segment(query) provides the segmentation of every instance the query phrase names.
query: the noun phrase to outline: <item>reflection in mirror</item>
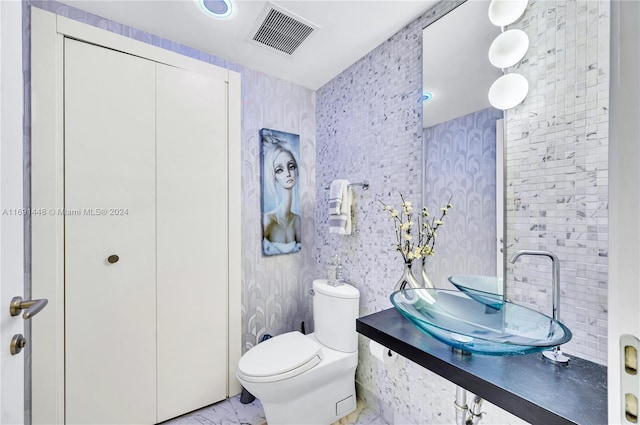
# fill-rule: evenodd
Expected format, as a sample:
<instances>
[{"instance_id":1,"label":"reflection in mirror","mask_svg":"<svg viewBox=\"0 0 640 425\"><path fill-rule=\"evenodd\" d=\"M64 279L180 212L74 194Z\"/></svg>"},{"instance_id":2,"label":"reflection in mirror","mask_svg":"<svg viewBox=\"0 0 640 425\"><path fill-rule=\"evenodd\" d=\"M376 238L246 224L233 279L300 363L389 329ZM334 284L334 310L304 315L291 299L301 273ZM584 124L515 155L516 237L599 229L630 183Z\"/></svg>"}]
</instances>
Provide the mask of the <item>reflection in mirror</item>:
<instances>
[{"instance_id":1,"label":"reflection in mirror","mask_svg":"<svg viewBox=\"0 0 640 425\"><path fill-rule=\"evenodd\" d=\"M423 204L434 212L451 197L453 209L445 218L445 225L439 232L435 248L436 254L425 261L425 270L437 287L449 287L448 275L471 275L502 276L504 262L501 249L503 204L502 177L502 144L497 148L496 134L501 137L503 112L492 107L487 99L490 85L503 73L489 62L488 49L501 30L488 20L489 0L467 1L424 29L423 36L423 91L432 93L431 99L423 104Z\"/></svg>"}]
</instances>

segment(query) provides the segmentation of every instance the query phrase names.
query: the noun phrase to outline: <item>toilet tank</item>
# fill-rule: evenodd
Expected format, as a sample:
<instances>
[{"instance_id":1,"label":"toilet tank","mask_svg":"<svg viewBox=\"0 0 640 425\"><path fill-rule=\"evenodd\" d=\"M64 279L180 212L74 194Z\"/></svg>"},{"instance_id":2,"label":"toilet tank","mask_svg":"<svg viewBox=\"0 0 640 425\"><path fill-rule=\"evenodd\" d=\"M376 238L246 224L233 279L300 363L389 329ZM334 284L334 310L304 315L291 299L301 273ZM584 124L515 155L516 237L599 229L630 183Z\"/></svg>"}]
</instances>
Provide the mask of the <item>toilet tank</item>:
<instances>
[{"instance_id":1,"label":"toilet tank","mask_svg":"<svg viewBox=\"0 0 640 425\"><path fill-rule=\"evenodd\" d=\"M316 279L313 283L314 294L313 303L314 333L319 342L328 347L343 352L357 352L357 345L356 320L359 316L359 293L358 289L348 284L337 286L330 286L325 279Z\"/></svg>"}]
</instances>

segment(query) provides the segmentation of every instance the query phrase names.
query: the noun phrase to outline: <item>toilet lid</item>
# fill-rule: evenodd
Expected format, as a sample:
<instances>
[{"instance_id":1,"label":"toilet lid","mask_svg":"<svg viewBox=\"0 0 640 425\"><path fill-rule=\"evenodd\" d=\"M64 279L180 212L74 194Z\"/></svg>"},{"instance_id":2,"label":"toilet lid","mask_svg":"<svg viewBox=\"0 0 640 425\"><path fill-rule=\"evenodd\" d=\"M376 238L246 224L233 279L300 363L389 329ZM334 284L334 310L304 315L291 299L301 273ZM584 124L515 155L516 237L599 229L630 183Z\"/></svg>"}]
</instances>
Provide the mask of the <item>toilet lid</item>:
<instances>
[{"instance_id":1,"label":"toilet lid","mask_svg":"<svg viewBox=\"0 0 640 425\"><path fill-rule=\"evenodd\" d=\"M322 360L322 349L318 343L299 332L295 331L276 336L265 341L252 348L243 355L238 364L238 376L246 381L257 382L270 382L290 378L312 368Z\"/></svg>"}]
</instances>

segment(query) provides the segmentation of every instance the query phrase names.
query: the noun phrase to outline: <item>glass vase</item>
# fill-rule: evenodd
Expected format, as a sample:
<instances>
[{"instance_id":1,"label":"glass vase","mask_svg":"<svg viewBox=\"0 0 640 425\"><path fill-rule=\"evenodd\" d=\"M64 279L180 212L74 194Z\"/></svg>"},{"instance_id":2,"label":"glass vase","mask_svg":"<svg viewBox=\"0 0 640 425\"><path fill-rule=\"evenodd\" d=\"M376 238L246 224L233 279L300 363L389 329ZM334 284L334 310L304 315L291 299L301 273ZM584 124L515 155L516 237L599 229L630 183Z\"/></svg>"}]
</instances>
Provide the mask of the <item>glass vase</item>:
<instances>
[{"instance_id":1,"label":"glass vase","mask_svg":"<svg viewBox=\"0 0 640 425\"><path fill-rule=\"evenodd\" d=\"M421 274L422 280L424 287L429 288L435 288L435 286L433 282L427 272L427 257L423 257L422 260Z\"/></svg>"},{"instance_id":2,"label":"glass vase","mask_svg":"<svg viewBox=\"0 0 640 425\"><path fill-rule=\"evenodd\" d=\"M412 270L412 261L404 262L403 273L397 284L395 286L394 291L397 291L405 289L420 288L424 286L413 276Z\"/></svg>"}]
</instances>

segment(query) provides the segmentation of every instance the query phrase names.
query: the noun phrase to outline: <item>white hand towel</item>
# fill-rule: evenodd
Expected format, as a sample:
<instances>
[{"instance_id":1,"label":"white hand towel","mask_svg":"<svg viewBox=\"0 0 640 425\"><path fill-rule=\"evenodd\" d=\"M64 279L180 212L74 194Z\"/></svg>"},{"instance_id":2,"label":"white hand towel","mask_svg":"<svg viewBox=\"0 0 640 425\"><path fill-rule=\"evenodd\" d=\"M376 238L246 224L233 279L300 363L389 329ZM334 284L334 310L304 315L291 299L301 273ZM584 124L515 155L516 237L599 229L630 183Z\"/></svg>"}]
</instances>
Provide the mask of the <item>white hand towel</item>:
<instances>
[{"instance_id":1,"label":"white hand towel","mask_svg":"<svg viewBox=\"0 0 640 425\"><path fill-rule=\"evenodd\" d=\"M352 195L352 189L347 184L344 196L342 198L340 212L339 214L330 214L329 219L330 233L334 233L344 235L350 235L352 226L351 217Z\"/></svg>"},{"instance_id":2,"label":"white hand towel","mask_svg":"<svg viewBox=\"0 0 640 425\"><path fill-rule=\"evenodd\" d=\"M341 212L342 203L346 194L347 189L349 182L346 180L333 180L330 186L329 201L329 215L339 215Z\"/></svg>"}]
</instances>

